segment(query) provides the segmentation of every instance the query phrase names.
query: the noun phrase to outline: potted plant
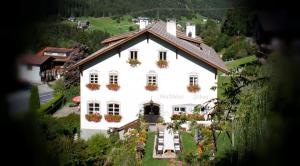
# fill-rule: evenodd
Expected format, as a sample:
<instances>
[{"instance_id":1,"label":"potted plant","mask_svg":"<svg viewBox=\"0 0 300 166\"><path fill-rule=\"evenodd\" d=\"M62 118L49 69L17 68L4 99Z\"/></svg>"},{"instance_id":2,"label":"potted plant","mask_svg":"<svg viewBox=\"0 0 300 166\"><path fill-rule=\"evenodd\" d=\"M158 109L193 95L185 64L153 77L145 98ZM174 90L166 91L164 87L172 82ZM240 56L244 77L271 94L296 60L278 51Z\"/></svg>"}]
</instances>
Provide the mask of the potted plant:
<instances>
[{"instance_id":1,"label":"potted plant","mask_svg":"<svg viewBox=\"0 0 300 166\"><path fill-rule=\"evenodd\" d=\"M105 116L105 120L108 122L120 122L122 118L122 116L120 115L116 115L106 114Z\"/></svg>"},{"instance_id":2,"label":"potted plant","mask_svg":"<svg viewBox=\"0 0 300 166\"><path fill-rule=\"evenodd\" d=\"M191 85L187 86L188 91L191 92L195 93L199 91L200 91L200 89L199 85L193 85L189 84Z\"/></svg>"},{"instance_id":3,"label":"potted plant","mask_svg":"<svg viewBox=\"0 0 300 166\"><path fill-rule=\"evenodd\" d=\"M91 114L86 114L85 117L88 121L93 122L100 122L102 118L102 116L98 113L93 113Z\"/></svg>"},{"instance_id":4,"label":"potted plant","mask_svg":"<svg viewBox=\"0 0 300 166\"><path fill-rule=\"evenodd\" d=\"M141 62L136 59L133 59L129 58L127 62L133 67L137 66L137 64L141 64Z\"/></svg>"},{"instance_id":5,"label":"potted plant","mask_svg":"<svg viewBox=\"0 0 300 166\"><path fill-rule=\"evenodd\" d=\"M110 90L116 91L121 87L117 84L109 83L111 84L106 85L106 87Z\"/></svg>"},{"instance_id":6,"label":"potted plant","mask_svg":"<svg viewBox=\"0 0 300 166\"><path fill-rule=\"evenodd\" d=\"M156 63L158 67L163 68L164 68L168 67L168 61L164 60L158 60Z\"/></svg>"},{"instance_id":7,"label":"potted plant","mask_svg":"<svg viewBox=\"0 0 300 166\"><path fill-rule=\"evenodd\" d=\"M90 83L85 86L91 90L98 90L100 87L100 85L96 83Z\"/></svg>"},{"instance_id":8,"label":"potted plant","mask_svg":"<svg viewBox=\"0 0 300 166\"><path fill-rule=\"evenodd\" d=\"M158 89L157 85L149 84L148 83L145 87L146 90L153 91Z\"/></svg>"}]
</instances>

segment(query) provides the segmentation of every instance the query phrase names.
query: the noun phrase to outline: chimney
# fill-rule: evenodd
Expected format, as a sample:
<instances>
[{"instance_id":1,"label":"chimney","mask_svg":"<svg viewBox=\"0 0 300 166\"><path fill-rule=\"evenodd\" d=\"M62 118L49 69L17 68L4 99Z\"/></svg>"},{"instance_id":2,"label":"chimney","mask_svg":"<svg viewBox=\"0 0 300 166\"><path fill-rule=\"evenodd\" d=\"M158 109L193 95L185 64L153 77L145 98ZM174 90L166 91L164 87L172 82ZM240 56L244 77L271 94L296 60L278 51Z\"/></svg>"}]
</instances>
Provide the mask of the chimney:
<instances>
[{"instance_id":1,"label":"chimney","mask_svg":"<svg viewBox=\"0 0 300 166\"><path fill-rule=\"evenodd\" d=\"M149 23L149 18L143 17L139 17L139 29L141 30L145 28Z\"/></svg>"},{"instance_id":2,"label":"chimney","mask_svg":"<svg viewBox=\"0 0 300 166\"><path fill-rule=\"evenodd\" d=\"M168 33L174 36L176 36L176 20L174 19L170 19L168 20L167 21L167 27L166 28Z\"/></svg>"},{"instance_id":3,"label":"chimney","mask_svg":"<svg viewBox=\"0 0 300 166\"><path fill-rule=\"evenodd\" d=\"M186 24L186 34L188 37L195 38L196 36L196 29L195 24L193 24L189 22Z\"/></svg>"}]
</instances>

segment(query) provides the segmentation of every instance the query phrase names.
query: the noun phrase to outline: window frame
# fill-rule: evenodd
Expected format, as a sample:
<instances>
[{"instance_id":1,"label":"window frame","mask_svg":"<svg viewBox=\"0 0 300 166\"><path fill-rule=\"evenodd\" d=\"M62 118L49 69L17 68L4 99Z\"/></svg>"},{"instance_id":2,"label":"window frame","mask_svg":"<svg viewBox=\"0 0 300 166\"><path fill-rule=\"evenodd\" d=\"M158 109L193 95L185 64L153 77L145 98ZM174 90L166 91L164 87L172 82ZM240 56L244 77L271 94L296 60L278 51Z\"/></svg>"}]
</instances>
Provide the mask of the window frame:
<instances>
[{"instance_id":1,"label":"window frame","mask_svg":"<svg viewBox=\"0 0 300 166\"><path fill-rule=\"evenodd\" d=\"M138 60L138 51L136 50L130 50L129 59L134 60ZM133 54L134 53L136 54Z\"/></svg>"},{"instance_id":2,"label":"window frame","mask_svg":"<svg viewBox=\"0 0 300 166\"><path fill-rule=\"evenodd\" d=\"M118 84L119 81L119 77L117 72L110 72L109 75L109 84Z\"/></svg>"},{"instance_id":3,"label":"window frame","mask_svg":"<svg viewBox=\"0 0 300 166\"><path fill-rule=\"evenodd\" d=\"M96 101L91 101L87 103L87 108L88 114L90 114L99 113L100 115L100 111L101 105L100 107L100 102ZM98 106L96 106L97 103ZM93 110L90 109L91 107L92 109ZM97 109L99 110L96 110Z\"/></svg>"},{"instance_id":4,"label":"window frame","mask_svg":"<svg viewBox=\"0 0 300 166\"><path fill-rule=\"evenodd\" d=\"M114 102L110 102L108 103L107 104L107 114L110 115L120 115L120 107L121 109L120 103ZM118 111L116 111L116 106L118 106ZM109 106L112 105L112 107ZM111 109L113 110L110 110Z\"/></svg>"},{"instance_id":5,"label":"window frame","mask_svg":"<svg viewBox=\"0 0 300 166\"><path fill-rule=\"evenodd\" d=\"M163 61L167 61L167 51L159 51L159 58L158 56L159 60Z\"/></svg>"},{"instance_id":6,"label":"window frame","mask_svg":"<svg viewBox=\"0 0 300 166\"><path fill-rule=\"evenodd\" d=\"M90 74L89 72L89 83L93 83L98 84L99 82L99 74L95 72L91 72Z\"/></svg>"},{"instance_id":7,"label":"window frame","mask_svg":"<svg viewBox=\"0 0 300 166\"><path fill-rule=\"evenodd\" d=\"M189 84L189 85L193 85L194 86L199 85L199 78L197 74L190 74L188 78Z\"/></svg>"},{"instance_id":8,"label":"window frame","mask_svg":"<svg viewBox=\"0 0 300 166\"><path fill-rule=\"evenodd\" d=\"M158 78L157 74L153 73L148 73L146 76L146 81L147 85L153 85L157 86L158 84Z\"/></svg>"}]
</instances>

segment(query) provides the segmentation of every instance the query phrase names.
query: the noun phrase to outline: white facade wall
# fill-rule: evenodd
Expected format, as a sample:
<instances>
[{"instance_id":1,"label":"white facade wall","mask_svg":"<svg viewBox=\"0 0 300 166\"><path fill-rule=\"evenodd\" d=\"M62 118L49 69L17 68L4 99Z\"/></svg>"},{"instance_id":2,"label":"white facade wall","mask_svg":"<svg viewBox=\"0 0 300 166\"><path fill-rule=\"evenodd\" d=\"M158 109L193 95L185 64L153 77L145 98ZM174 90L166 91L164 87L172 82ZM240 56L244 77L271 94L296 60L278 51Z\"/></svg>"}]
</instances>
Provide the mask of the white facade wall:
<instances>
[{"instance_id":1,"label":"white facade wall","mask_svg":"<svg viewBox=\"0 0 300 166\"><path fill-rule=\"evenodd\" d=\"M27 66L28 65L19 65L19 73L18 73L19 75L19 79L33 83L41 83L40 70L40 66L32 65L32 69L30 71Z\"/></svg>"},{"instance_id":2,"label":"white facade wall","mask_svg":"<svg viewBox=\"0 0 300 166\"><path fill-rule=\"evenodd\" d=\"M200 104L210 99L217 97L217 92L210 89L212 86L216 86L216 69L213 68L179 51L176 57L176 49L163 41L151 36L148 44L146 37L144 36L132 41L121 47L121 53L120 57L116 50L101 56L89 63L84 65L81 77L80 90L81 88L81 130L90 129L106 130L110 127L120 127L136 119L139 112L143 110L143 104L148 103L151 99L156 103L160 105L160 114L166 122L171 121L172 110L172 106L180 104ZM120 104L120 114L122 118L121 122L116 123L106 122L104 116L107 112L107 106L108 102L116 102ZM85 119L85 115L88 111L88 101L96 101L100 102L100 112L102 116L101 122L90 122ZM151 71L157 72L158 90L154 91L145 90L147 73ZM117 91L108 90L106 86L109 82L109 71L117 71L119 74L119 81L120 89ZM199 85L201 89L198 93L192 93L187 90L189 82L189 73L198 73ZM85 87L89 82L89 73L92 71L98 71L100 88L101 89L93 91ZM168 68L160 68L155 64L159 57L159 51L167 51ZM130 54L130 50L138 50L138 60L142 63L136 67L132 67L127 62Z\"/></svg>"}]
</instances>

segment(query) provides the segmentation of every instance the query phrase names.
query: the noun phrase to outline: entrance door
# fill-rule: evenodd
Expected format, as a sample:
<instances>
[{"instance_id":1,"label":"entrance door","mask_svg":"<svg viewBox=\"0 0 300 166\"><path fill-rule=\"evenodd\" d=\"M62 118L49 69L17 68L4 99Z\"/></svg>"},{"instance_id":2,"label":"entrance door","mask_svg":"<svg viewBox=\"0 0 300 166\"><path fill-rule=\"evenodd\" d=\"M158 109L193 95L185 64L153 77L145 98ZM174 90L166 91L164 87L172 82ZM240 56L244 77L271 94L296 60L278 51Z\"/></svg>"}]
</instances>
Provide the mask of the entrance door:
<instances>
[{"instance_id":1,"label":"entrance door","mask_svg":"<svg viewBox=\"0 0 300 166\"><path fill-rule=\"evenodd\" d=\"M158 104L150 102L151 103L148 103L144 104L144 118L146 122L151 123L156 123L158 119L160 116L160 108Z\"/></svg>"}]
</instances>

